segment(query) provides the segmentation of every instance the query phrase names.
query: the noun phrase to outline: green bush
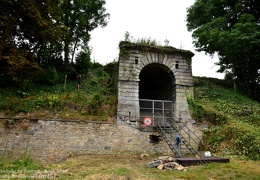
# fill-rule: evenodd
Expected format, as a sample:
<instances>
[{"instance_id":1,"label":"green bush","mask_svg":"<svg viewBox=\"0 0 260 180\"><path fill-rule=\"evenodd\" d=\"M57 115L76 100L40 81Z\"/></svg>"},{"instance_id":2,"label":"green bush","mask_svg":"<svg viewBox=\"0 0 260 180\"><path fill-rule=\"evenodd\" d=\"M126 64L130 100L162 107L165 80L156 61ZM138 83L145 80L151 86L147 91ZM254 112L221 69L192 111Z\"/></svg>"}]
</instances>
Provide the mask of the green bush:
<instances>
[{"instance_id":1,"label":"green bush","mask_svg":"<svg viewBox=\"0 0 260 180\"><path fill-rule=\"evenodd\" d=\"M38 84L45 85L52 85L62 82L62 78L58 73L54 67L48 67L44 72L37 76L33 78L33 82Z\"/></svg>"}]
</instances>

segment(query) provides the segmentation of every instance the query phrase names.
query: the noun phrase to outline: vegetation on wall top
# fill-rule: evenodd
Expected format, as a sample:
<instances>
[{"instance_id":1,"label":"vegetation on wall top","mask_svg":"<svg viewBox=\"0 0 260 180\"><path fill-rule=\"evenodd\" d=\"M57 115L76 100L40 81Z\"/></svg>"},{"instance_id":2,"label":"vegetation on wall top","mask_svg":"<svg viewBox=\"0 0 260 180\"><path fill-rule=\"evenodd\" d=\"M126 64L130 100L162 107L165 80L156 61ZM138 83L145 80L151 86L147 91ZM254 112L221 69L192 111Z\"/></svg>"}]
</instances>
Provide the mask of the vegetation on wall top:
<instances>
[{"instance_id":1,"label":"vegetation on wall top","mask_svg":"<svg viewBox=\"0 0 260 180\"><path fill-rule=\"evenodd\" d=\"M172 54L179 55L183 57L184 57L189 65L191 65L191 58L195 55L191 51L179 49L169 46L169 42L167 39L163 42L166 44L162 45L154 39L148 38L144 38L135 40L131 35L129 32L125 32L125 36L124 40L119 43L120 53L120 57L129 55L129 50L136 50L144 52L154 52L166 54Z\"/></svg>"},{"instance_id":2,"label":"vegetation on wall top","mask_svg":"<svg viewBox=\"0 0 260 180\"><path fill-rule=\"evenodd\" d=\"M120 49L131 50L136 50L148 52L154 52L170 54L177 54L182 56L186 59L190 59L195 55L191 51L179 49L175 48L171 46L166 46L158 45L154 43L148 44L150 43L146 43L146 41L142 41L134 43L129 41L121 41L119 44ZM120 55L122 55L121 53Z\"/></svg>"}]
</instances>

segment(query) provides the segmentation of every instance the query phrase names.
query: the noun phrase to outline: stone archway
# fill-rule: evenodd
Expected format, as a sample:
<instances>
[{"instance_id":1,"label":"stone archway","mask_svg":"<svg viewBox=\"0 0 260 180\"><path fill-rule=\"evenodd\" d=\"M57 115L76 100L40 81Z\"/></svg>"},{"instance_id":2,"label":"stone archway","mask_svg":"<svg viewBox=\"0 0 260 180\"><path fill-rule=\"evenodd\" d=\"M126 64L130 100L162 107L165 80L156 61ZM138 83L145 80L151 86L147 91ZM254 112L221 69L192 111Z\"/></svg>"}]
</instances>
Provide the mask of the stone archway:
<instances>
[{"instance_id":1,"label":"stone archway","mask_svg":"<svg viewBox=\"0 0 260 180\"><path fill-rule=\"evenodd\" d=\"M162 64L156 63L152 63L143 67L139 75L139 107L140 119L144 119L148 117L153 120L151 126L160 125L163 119L167 119L171 121L173 118L172 114L173 112L173 103L175 100L173 99L175 92L174 86L175 84L174 76L171 71L168 67Z\"/></svg>"},{"instance_id":2,"label":"stone archway","mask_svg":"<svg viewBox=\"0 0 260 180\"><path fill-rule=\"evenodd\" d=\"M172 47L152 46L127 42L120 42L119 74L118 75L118 102L117 117L118 123L125 121L138 123L140 120L140 111L139 96L156 99L163 98L174 102L174 114L177 118L181 118L185 120L191 118L189 112L186 96L193 96L193 85L191 67L191 59L194 54L189 51L177 49ZM164 86L162 87L153 87L151 83L155 82L159 86ZM149 88L153 90L148 91ZM155 94L152 93L154 89ZM146 90L148 94L145 93Z\"/></svg>"},{"instance_id":3,"label":"stone archway","mask_svg":"<svg viewBox=\"0 0 260 180\"><path fill-rule=\"evenodd\" d=\"M139 99L147 99L164 100L168 100L172 101L173 87L174 78L172 74L167 73L168 68L164 65L156 63L152 63L145 66L141 71L139 75L139 80L140 78L139 85Z\"/></svg>"}]
</instances>

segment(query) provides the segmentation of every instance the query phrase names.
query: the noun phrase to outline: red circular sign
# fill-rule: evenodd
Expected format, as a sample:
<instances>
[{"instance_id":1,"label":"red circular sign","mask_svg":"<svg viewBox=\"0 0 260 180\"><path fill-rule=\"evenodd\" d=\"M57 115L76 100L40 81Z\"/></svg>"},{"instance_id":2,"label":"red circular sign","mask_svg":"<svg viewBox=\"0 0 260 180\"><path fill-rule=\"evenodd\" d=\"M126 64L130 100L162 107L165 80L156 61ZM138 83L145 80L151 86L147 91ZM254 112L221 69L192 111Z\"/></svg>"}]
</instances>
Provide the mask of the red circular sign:
<instances>
[{"instance_id":1,"label":"red circular sign","mask_svg":"<svg viewBox=\"0 0 260 180\"><path fill-rule=\"evenodd\" d=\"M151 126L152 124L152 118L150 117L144 117L143 122L144 125L147 126Z\"/></svg>"}]
</instances>

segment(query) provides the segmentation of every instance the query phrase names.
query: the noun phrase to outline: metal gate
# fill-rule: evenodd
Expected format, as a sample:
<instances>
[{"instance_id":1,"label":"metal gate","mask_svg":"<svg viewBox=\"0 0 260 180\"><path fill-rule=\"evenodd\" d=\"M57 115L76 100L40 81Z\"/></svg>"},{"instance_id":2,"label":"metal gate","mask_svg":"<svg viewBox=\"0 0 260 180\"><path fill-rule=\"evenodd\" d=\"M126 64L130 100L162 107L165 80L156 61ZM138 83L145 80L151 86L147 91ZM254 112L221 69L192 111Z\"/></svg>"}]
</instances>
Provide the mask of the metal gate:
<instances>
[{"instance_id":1,"label":"metal gate","mask_svg":"<svg viewBox=\"0 0 260 180\"><path fill-rule=\"evenodd\" d=\"M140 120L141 124L144 124L145 119L151 119L152 121L150 125L149 123L149 126L153 126L162 125L164 120L171 124L173 123L173 101L161 100L142 99L139 99L140 111Z\"/></svg>"}]
</instances>

